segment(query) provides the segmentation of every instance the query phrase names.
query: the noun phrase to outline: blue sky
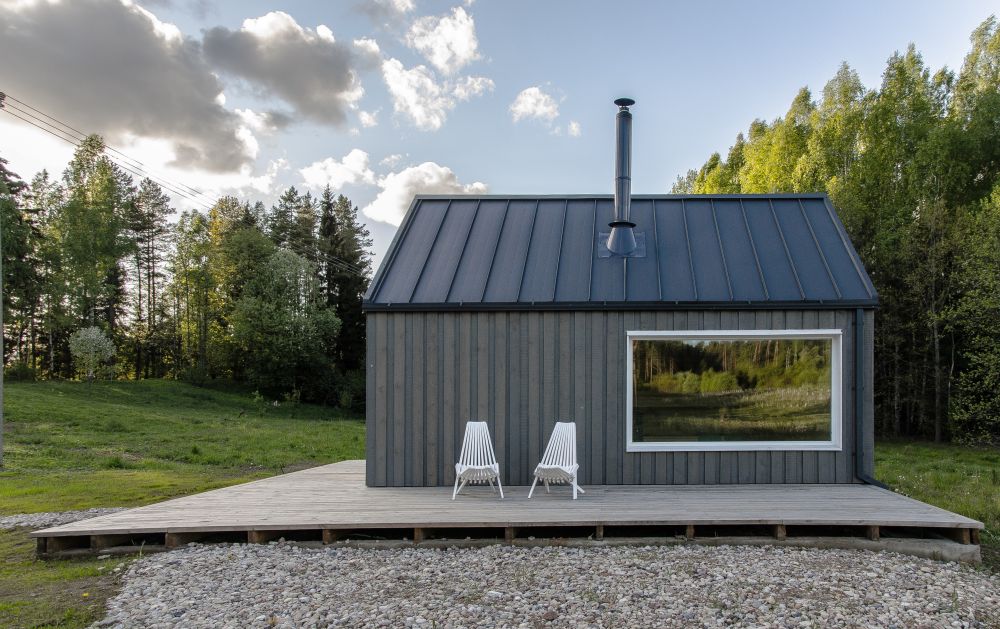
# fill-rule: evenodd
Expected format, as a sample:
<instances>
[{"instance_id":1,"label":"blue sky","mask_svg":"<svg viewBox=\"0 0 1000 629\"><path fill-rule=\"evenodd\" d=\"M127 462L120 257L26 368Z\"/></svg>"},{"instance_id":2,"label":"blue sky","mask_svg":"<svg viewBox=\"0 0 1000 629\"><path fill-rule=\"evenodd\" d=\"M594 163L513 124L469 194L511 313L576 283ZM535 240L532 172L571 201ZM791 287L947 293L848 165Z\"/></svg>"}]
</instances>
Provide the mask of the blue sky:
<instances>
[{"instance_id":1,"label":"blue sky","mask_svg":"<svg viewBox=\"0 0 1000 629\"><path fill-rule=\"evenodd\" d=\"M857 70L866 86L877 87L887 57L914 41L930 67L960 67L970 32L996 8L985 2L699 3L385 0L381 3L142 0L0 0L0 56L16 60L0 69L0 89L80 129L104 133L112 144L164 176L214 194L231 193L270 204L286 185L312 190L330 180L364 210L381 257L409 196L415 192L602 193L611 192L615 96L635 98L633 189L636 193L667 192L677 175L701 163L713 151L724 151L755 116L770 119L782 114L801 85L818 93L843 60ZM0 116L0 154L26 179L42 166L60 172L73 148L8 116ZM248 42L259 44L258 58L246 54ZM65 37L63 23L81 27ZM178 208L191 207L189 200L176 198Z\"/></svg>"}]
</instances>

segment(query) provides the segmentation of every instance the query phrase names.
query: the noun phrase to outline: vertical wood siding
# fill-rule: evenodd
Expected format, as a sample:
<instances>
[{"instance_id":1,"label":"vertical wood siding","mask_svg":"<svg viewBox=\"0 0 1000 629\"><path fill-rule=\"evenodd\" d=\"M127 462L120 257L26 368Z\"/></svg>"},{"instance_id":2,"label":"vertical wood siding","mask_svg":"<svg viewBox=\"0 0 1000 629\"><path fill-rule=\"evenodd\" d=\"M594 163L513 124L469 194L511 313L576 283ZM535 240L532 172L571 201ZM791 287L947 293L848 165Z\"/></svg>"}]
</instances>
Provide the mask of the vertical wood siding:
<instances>
[{"instance_id":1,"label":"vertical wood siding","mask_svg":"<svg viewBox=\"0 0 1000 629\"><path fill-rule=\"evenodd\" d=\"M855 483L854 310L749 310L745 311L627 311L435 313L369 313L367 321L367 480L373 486L451 485L466 420L487 421L494 441L504 484L528 485L555 421L576 421L581 484ZM838 452L794 451L625 453L626 330L659 330L778 329L833 328L843 331L843 450ZM865 375L863 385L865 471L873 473L873 312L864 312Z\"/></svg>"}]
</instances>

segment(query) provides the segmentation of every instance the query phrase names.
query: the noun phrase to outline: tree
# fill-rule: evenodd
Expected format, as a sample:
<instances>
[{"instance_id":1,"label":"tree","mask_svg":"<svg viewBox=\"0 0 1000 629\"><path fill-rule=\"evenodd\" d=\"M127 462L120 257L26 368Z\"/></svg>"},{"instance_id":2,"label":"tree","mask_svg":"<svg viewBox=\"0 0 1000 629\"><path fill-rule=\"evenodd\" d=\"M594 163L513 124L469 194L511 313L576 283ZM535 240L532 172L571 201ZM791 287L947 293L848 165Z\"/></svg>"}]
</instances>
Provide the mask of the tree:
<instances>
[{"instance_id":1,"label":"tree","mask_svg":"<svg viewBox=\"0 0 1000 629\"><path fill-rule=\"evenodd\" d=\"M135 379L161 374L160 357L163 352L160 324L163 314L159 299L164 274L162 269L170 231L166 220L173 211L169 204L169 199L157 183L146 177L141 182L128 218L128 227L132 243L132 254L133 284L135 288L135 321L133 329Z\"/></svg>"},{"instance_id":2,"label":"tree","mask_svg":"<svg viewBox=\"0 0 1000 629\"><path fill-rule=\"evenodd\" d=\"M85 374L88 381L93 381L97 372L101 365L111 360L115 354L115 347L113 343L98 326L83 328L72 334L69 340L70 349L79 370Z\"/></svg>"},{"instance_id":3,"label":"tree","mask_svg":"<svg viewBox=\"0 0 1000 629\"><path fill-rule=\"evenodd\" d=\"M267 226L268 234L274 243L279 246L284 246L291 240L296 229L296 217L302 200L294 187L290 187L281 194L276 205L272 206L271 211L267 218Z\"/></svg>"},{"instance_id":4,"label":"tree","mask_svg":"<svg viewBox=\"0 0 1000 629\"><path fill-rule=\"evenodd\" d=\"M78 321L92 325L102 316L113 337L116 331L123 293L123 278L119 264L130 247L125 232L134 192L130 178L103 155L104 143L98 135L87 136L77 149L63 177L66 200L56 211L51 222L53 236L58 239L62 262L63 281L68 285Z\"/></svg>"},{"instance_id":5,"label":"tree","mask_svg":"<svg viewBox=\"0 0 1000 629\"><path fill-rule=\"evenodd\" d=\"M881 306L875 331L875 393L877 427L888 434L995 441L994 406L1000 340L992 330L996 327L997 212L994 207L1000 172L1000 34L996 18L989 18L972 33L972 47L958 76L946 69L931 73L914 47L889 57L879 88L868 91L845 63L825 86L819 106L812 105L808 90L800 90L785 116L770 123L753 120L741 151L739 138L725 161L713 153L695 175L678 181L698 193L828 191L879 293ZM740 160L735 185L727 175Z\"/></svg>"},{"instance_id":6,"label":"tree","mask_svg":"<svg viewBox=\"0 0 1000 629\"><path fill-rule=\"evenodd\" d=\"M246 376L249 383L262 393L270 395L295 395L307 400L326 402L333 398L333 367L331 359L340 324L334 313L323 306L314 267L305 259L291 251L278 250L269 257L252 281L247 284L232 314L232 334L235 345L246 358Z\"/></svg>"},{"instance_id":7,"label":"tree","mask_svg":"<svg viewBox=\"0 0 1000 629\"><path fill-rule=\"evenodd\" d=\"M358 220L358 209L345 195L339 195L330 207L332 194L325 190L321 204L327 232L323 235L320 245L327 304L333 306L341 325L336 347L336 364L341 374L361 368L365 351L365 320L361 309L363 297L368 287L371 264L370 249L373 243L368 231Z\"/></svg>"}]
</instances>

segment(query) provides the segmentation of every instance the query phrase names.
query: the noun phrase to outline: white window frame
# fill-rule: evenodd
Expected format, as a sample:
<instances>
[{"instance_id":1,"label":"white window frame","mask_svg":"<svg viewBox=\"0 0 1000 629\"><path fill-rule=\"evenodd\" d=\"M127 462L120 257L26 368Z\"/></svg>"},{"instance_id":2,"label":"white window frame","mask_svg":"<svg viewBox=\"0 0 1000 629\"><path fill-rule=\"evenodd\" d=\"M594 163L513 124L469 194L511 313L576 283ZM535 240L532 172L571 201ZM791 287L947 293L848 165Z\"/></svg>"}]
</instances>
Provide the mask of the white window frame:
<instances>
[{"instance_id":1,"label":"white window frame","mask_svg":"<svg viewBox=\"0 0 1000 629\"><path fill-rule=\"evenodd\" d=\"M843 354L842 329L781 329L775 330L675 330L668 331L632 330L626 331L626 452L753 451L841 451L843 426ZM831 340L831 439L827 441L753 441L633 442L633 340L665 340L745 340L764 339Z\"/></svg>"}]
</instances>

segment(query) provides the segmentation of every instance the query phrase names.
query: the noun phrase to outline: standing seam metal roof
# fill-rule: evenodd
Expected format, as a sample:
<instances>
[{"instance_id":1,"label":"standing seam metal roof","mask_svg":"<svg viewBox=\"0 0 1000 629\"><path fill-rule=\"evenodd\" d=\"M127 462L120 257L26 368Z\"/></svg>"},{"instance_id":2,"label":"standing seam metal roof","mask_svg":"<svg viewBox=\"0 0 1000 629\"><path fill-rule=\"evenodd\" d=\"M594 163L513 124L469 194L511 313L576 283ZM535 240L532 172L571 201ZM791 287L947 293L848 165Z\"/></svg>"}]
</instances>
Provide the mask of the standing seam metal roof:
<instances>
[{"instance_id":1,"label":"standing seam metal roof","mask_svg":"<svg viewBox=\"0 0 1000 629\"><path fill-rule=\"evenodd\" d=\"M631 219L646 238L646 257L600 257L599 241L614 213L611 195L572 196L418 196L413 201L371 285L364 306L366 310L450 310L782 307L875 307L878 295L826 194L632 196Z\"/></svg>"}]
</instances>

